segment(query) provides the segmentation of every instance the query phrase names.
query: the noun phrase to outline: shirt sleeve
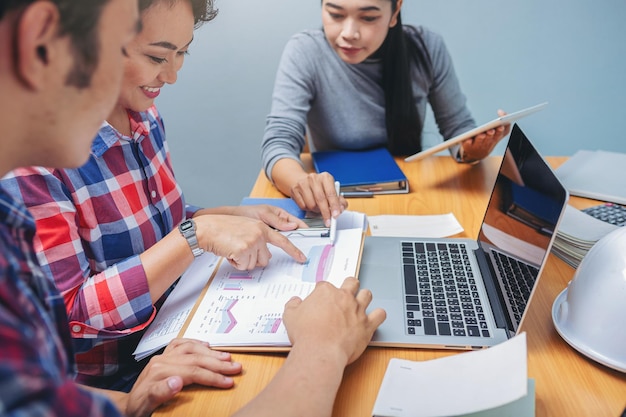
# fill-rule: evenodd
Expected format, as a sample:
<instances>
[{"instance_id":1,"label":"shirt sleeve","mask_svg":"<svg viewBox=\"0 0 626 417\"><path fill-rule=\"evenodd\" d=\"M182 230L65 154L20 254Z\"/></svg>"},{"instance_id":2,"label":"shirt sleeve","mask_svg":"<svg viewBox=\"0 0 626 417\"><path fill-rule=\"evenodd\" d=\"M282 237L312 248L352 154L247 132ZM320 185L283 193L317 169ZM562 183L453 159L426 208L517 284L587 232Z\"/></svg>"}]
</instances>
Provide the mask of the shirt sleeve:
<instances>
[{"instance_id":1,"label":"shirt sleeve","mask_svg":"<svg viewBox=\"0 0 626 417\"><path fill-rule=\"evenodd\" d=\"M48 372L50 364L42 364L37 359L36 347L30 340L15 334L13 338L6 332L5 323L2 323L2 343L0 347L0 404L3 416L62 416L66 417L101 416L121 416L121 414L107 398L80 387L69 375L58 378Z\"/></svg>"},{"instance_id":2,"label":"shirt sleeve","mask_svg":"<svg viewBox=\"0 0 626 417\"><path fill-rule=\"evenodd\" d=\"M34 242L38 258L43 270L53 277L64 298L73 337L94 337L117 338L142 330L149 325L157 311L152 304L145 272L138 255L123 259L98 273L93 270L79 234L79 219L76 208L66 187L54 171L43 168L29 168L15 171L16 183L13 188L18 188L22 198L36 219L37 234Z\"/></svg>"},{"instance_id":3,"label":"shirt sleeve","mask_svg":"<svg viewBox=\"0 0 626 417\"><path fill-rule=\"evenodd\" d=\"M306 53L313 41L306 34L297 34L289 40L281 56L275 80L270 113L267 118L264 135L261 147L262 163L267 177L271 180L271 172L275 163L280 159L289 158L300 162L300 156L305 144L306 121L311 102L314 96L314 78L312 74L313 68L310 62L311 53Z\"/></svg>"},{"instance_id":4,"label":"shirt sleeve","mask_svg":"<svg viewBox=\"0 0 626 417\"><path fill-rule=\"evenodd\" d=\"M193 217L196 213L197 212L203 208L201 207L190 204L187 204L185 208L186 218L187 219L189 219Z\"/></svg>"},{"instance_id":5,"label":"shirt sleeve","mask_svg":"<svg viewBox=\"0 0 626 417\"><path fill-rule=\"evenodd\" d=\"M84 389L75 382L69 372L66 358L61 352L65 352L60 338L54 330L51 316L45 322L38 313L33 300L28 298L22 288L18 288L2 278L2 287L0 291L0 367L0 415L5 416L62 416L67 417L98 416L122 416L109 400L98 394ZM0 274L5 278L8 272L0 266Z\"/></svg>"}]
</instances>

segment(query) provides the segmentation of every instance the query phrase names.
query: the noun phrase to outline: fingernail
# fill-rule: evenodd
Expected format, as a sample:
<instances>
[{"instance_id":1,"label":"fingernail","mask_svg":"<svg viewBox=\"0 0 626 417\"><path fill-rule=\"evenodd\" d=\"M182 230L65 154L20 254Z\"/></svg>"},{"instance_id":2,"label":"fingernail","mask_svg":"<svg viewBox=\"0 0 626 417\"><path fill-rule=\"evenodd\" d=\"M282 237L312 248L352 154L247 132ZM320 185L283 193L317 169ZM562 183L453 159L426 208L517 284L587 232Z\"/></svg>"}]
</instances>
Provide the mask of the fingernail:
<instances>
[{"instance_id":1,"label":"fingernail","mask_svg":"<svg viewBox=\"0 0 626 417\"><path fill-rule=\"evenodd\" d=\"M230 384L234 383L233 382L233 378L229 377L224 377L224 382Z\"/></svg>"},{"instance_id":2,"label":"fingernail","mask_svg":"<svg viewBox=\"0 0 626 417\"><path fill-rule=\"evenodd\" d=\"M181 382L178 378L172 377L170 378L168 378L167 382L168 386L171 390L176 391L180 389L181 387Z\"/></svg>"}]
</instances>

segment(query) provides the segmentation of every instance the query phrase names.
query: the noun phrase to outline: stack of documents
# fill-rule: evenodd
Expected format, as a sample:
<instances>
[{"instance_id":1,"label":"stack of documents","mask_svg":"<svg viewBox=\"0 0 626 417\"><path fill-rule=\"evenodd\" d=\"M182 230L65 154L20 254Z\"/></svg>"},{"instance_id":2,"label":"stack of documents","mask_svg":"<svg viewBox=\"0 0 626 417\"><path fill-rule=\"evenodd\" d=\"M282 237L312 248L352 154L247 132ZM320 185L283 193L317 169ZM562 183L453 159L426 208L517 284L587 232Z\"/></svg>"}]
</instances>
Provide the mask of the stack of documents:
<instances>
[{"instance_id":1,"label":"stack of documents","mask_svg":"<svg viewBox=\"0 0 626 417\"><path fill-rule=\"evenodd\" d=\"M139 361L166 346L183 332L185 337L209 341L212 346L241 346L254 347L249 350L271 350L275 347L288 346L289 342L282 320L283 305L294 295L305 298L313 289L317 281L326 280L339 287L347 276L356 276L364 232L367 226L366 214L345 210L337 220L337 237L334 245L325 237L294 233L288 238L307 255L307 263L299 264L279 248L269 245L272 256L269 266L248 271L238 271L213 253L205 253L196 259L185 272L144 334L134 353L135 359Z\"/></svg>"},{"instance_id":2,"label":"stack of documents","mask_svg":"<svg viewBox=\"0 0 626 417\"><path fill-rule=\"evenodd\" d=\"M597 219L569 205L567 205L565 212L558 229L552 251L560 258L573 267L577 268L584 256L599 239L619 227Z\"/></svg>"},{"instance_id":3,"label":"stack of documents","mask_svg":"<svg viewBox=\"0 0 626 417\"><path fill-rule=\"evenodd\" d=\"M259 351L271 351L281 347L290 347L290 342L281 317L286 304L294 295L304 299L312 292L317 282L326 280L339 288L347 276L356 276L364 233L362 227L349 229L338 228L335 241L332 245L328 237L290 236L290 241L307 255L307 261L302 265L278 248L269 246L272 256L268 266L247 271L238 270L225 261L219 265L205 291L200 297L196 310L192 312L184 337L208 342L214 347L238 347L242 350ZM344 211L340 218L351 212Z\"/></svg>"}]
</instances>

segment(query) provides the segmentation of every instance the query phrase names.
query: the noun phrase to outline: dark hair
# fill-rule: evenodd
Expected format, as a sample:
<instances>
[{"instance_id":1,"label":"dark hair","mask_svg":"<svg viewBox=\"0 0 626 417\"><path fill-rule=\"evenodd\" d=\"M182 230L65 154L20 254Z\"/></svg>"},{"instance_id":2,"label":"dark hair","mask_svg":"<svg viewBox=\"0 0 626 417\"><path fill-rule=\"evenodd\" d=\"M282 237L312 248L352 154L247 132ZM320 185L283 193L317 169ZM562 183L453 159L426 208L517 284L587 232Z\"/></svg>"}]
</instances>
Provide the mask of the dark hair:
<instances>
[{"instance_id":1,"label":"dark hair","mask_svg":"<svg viewBox=\"0 0 626 417\"><path fill-rule=\"evenodd\" d=\"M401 19L401 13L398 13L397 24L390 29L384 42L379 51L379 55L382 59L382 84L385 94L386 124L388 144L388 148L393 155L408 155L421 151L421 136L423 127L418 115L413 93L411 74L411 66L414 62L418 70L423 72L432 79L432 63L419 31L411 26L406 26L416 39L419 45L414 42L412 36L405 32ZM393 13L397 8L397 0L391 0Z\"/></svg>"},{"instance_id":2,"label":"dark hair","mask_svg":"<svg viewBox=\"0 0 626 417\"><path fill-rule=\"evenodd\" d=\"M142 12L158 2L166 2L173 6L178 1L187 1L191 4L194 17L194 28L198 28L204 23L209 21L216 17L218 10L214 8L214 0L139 0L139 11Z\"/></svg>"},{"instance_id":3,"label":"dark hair","mask_svg":"<svg viewBox=\"0 0 626 417\"><path fill-rule=\"evenodd\" d=\"M90 85L92 75L98 64L99 50L99 37L98 33L100 17L103 9L110 0L49 0L58 7L60 18L60 27L59 36L70 36L74 58L74 65L67 77L66 84L80 88L84 88ZM41 0L1 0L0 5L0 20L10 11L20 12L36 1Z\"/></svg>"}]
</instances>

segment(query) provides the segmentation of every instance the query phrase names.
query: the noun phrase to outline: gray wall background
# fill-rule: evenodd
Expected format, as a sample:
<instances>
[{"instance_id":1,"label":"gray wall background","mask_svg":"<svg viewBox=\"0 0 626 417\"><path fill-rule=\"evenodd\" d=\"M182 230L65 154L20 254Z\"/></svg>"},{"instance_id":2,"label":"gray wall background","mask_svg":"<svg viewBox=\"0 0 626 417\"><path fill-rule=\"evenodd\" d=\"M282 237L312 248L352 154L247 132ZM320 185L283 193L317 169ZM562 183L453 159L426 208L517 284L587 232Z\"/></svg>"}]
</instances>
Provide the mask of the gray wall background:
<instances>
[{"instance_id":1,"label":"gray wall background","mask_svg":"<svg viewBox=\"0 0 626 417\"><path fill-rule=\"evenodd\" d=\"M571 155L580 149L598 149L626 152L626 136L624 125L626 118L626 0L404 0L403 23L426 25L442 34L452 55L458 76L474 117L479 124L494 119L498 107L511 112L545 101L550 103L544 110L520 121L520 125L543 155ZM203 206L236 204L249 193L261 168L259 150L266 116L269 112L275 72L284 44L291 35L299 30L321 26L320 0L215 0L220 13L216 19L197 30L190 52L174 86L166 86L156 103L164 118L175 171L189 202ZM430 117L425 130L425 142L433 144L441 140ZM495 153L501 153L504 146L497 146Z\"/></svg>"}]
</instances>

